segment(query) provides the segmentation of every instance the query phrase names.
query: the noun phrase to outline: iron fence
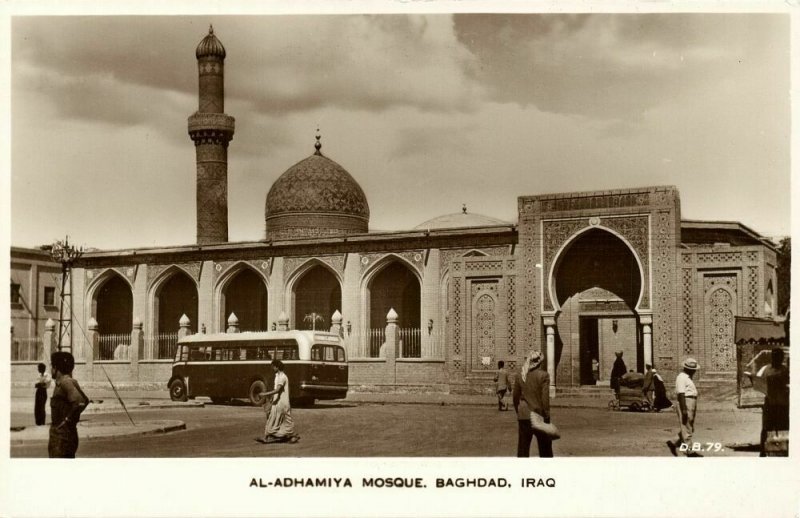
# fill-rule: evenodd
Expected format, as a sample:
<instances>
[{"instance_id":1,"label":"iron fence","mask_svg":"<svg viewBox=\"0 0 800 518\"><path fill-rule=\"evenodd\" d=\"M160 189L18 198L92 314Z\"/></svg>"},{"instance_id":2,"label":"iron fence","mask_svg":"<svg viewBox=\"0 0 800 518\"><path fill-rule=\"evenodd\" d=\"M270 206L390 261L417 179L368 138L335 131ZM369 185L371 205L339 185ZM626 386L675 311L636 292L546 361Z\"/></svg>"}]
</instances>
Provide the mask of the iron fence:
<instances>
[{"instance_id":1,"label":"iron fence","mask_svg":"<svg viewBox=\"0 0 800 518\"><path fill-rule=\"evenodd\" d=\"M121 360L128 359L128 351L131 339L131 334L101 334L99 336L99 349L95 354L95 358L99 360Z\"/></svg>"},{"instance_id":2,"label":"iron fence","mask_svg":"<svg viewBox=\"0 0 800 518\"><path fill-rule=\"evenodd\" d=\"M38 361L42 356L43 342L41 337L35 337L31 338L13 338L11 346L11 361Z\"/></svg>"},{"instance_id":3,"label":"iron fence","mask_svg":"<svg viewBox=\"0 0 800 518\"><path fill-rule=\"evenodd\" d=\"M149 343L147 349L153 351L155 359L174 359L177 350L178 332L165 332L163 333L159 333L148 338Z\"/></svg>"},{"instance_id":4,"label":"iron fence","mask_svg":"<svg viewBox=\"0 0 800 518\"><path fill-rule=\"evenodd\" d=\"M399 344L400 357L405 358L421 358L421 328L401 328L399 331Z\"/></svg>"}]
</instances>

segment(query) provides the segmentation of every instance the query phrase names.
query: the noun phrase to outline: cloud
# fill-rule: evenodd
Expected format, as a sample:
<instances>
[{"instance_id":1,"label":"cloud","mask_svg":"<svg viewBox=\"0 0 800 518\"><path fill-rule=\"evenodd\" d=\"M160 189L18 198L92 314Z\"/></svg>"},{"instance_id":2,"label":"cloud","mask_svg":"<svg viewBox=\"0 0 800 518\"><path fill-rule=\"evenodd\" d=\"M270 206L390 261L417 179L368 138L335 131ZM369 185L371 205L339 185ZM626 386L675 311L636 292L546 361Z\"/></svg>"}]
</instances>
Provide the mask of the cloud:
<instances>
[{"instance_id":1,"label":"cloud","mask_svg":"<svg viewBox=\"0 0 800 518\"><path fill-rule=\"evenodd\" d=\"M721 80L730 76L732 67L752 55L763 55L764 49L788 46L788 17L780 15L515 15L455 15L456 34L475 56L478 64L469 74L485 85L493 100L535 106L546 111L578 114L596 118L639 119L646 110L668 103L674 96L691 94L713 95L713 91L705 88L709 78ZM749 68L749 72L758 74L764 72Z\"/></svg>"}]
</instances>

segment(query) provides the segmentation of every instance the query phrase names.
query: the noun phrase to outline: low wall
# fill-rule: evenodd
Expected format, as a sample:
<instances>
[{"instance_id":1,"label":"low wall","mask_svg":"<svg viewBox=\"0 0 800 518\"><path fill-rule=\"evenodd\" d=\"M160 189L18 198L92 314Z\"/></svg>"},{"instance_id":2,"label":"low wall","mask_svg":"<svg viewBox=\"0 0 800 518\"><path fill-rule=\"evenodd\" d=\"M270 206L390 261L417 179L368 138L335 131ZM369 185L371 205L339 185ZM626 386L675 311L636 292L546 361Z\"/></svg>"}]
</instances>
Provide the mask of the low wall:
<instances>
[{"instance_id":1,"label":"low wall","mask_svg":"<svg viewBox=\"0 0 800 518\"><path fill-rule=\"evenodd\" d=\"M399 391L414 391L447 392L448 388L443 360L404 358L398 358L393 362L380 358L372 358L356 359L350 358L349 363L349 383L351 391L378 392Z\"/></svg>"}]
</instances>

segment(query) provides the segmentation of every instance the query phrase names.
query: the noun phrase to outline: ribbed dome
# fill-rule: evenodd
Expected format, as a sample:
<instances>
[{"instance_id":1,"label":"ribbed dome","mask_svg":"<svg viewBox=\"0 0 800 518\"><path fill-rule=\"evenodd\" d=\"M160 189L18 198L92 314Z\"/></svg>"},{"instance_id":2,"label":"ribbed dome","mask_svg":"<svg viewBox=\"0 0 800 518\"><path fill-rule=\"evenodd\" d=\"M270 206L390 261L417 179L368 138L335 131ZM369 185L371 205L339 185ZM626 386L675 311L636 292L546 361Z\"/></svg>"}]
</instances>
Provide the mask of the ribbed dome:
<instances>
[{"instance_id":1,"label":"ribbed dome","mask_svg":"<svg viewBox=\"0 0 800 518\"><path fill-rule=\"evenodd\" d=\"M442 215L424 222L413 228L416 230L424 230L457 228L478 227L509 225L512 223L498 219L478 214L463 212Z\"/></svg>"},{"instance_id":2,"label":"ribbed dome","mask_svg":"<svg viewBox=\"0 0 800 518\"><path fill-rule=\"evenodd\" d=\"M368 232L369 208L365 194L353 177L339 164L318 152L292 166L275 181L267 195L265 209L266 232L268 239L287 239L307 237L328 236L357 233L364 233Z\"/></svg>"},{"instance_id":3,"label":"ribbed dome","mask_svg":"<svg viewBox=\"0 0 800 518\"><path fill-rule=\"evenodd\" d=\"M226 56L226 52L224 47L214 34L213 27L209 26L209 34L202 39L196 50L196 55L197 59L209 56L216 56L224 59Z\"/></svg>"}]
</instances>

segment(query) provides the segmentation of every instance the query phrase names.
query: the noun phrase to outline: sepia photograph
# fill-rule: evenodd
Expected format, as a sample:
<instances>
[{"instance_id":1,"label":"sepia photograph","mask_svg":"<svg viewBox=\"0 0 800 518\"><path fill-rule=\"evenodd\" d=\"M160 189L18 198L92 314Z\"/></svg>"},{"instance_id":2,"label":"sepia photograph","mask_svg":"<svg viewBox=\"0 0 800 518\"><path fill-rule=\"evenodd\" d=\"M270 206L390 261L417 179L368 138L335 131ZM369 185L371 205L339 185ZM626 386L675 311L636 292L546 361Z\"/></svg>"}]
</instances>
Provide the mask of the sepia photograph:
<instances>
[{"instance_id":1,"label":"sepia photograph","mask_svg":"<svg viewBox=\"0 0 800 518\"><path fill-rule=\"evenodd\" d=\"M399 516L797 516L798 454L790 448L790 299L792 194L792 12L765 2L761 11L537 12L513 3L506 10L388 4L386 12L342 4L305 11L285 4L271 12L178 12L41 10L10 4L5 13L7 84L3 243L9 250L10 302L3 361L7 487L2 516L300 515ZM51 507L36 508L37 471L69 476ZM69 501L82 481L107 488L95 503ZM673 502L665 493L680 492L679 476L686 479L687 497ZM198 493L198 487L228 491L229 499ZM643 503L614 508L625 492ZM343 508L312 500L323 493ZM542 500L539 510L513 501Z\"/></svg>"}]
</instances>

